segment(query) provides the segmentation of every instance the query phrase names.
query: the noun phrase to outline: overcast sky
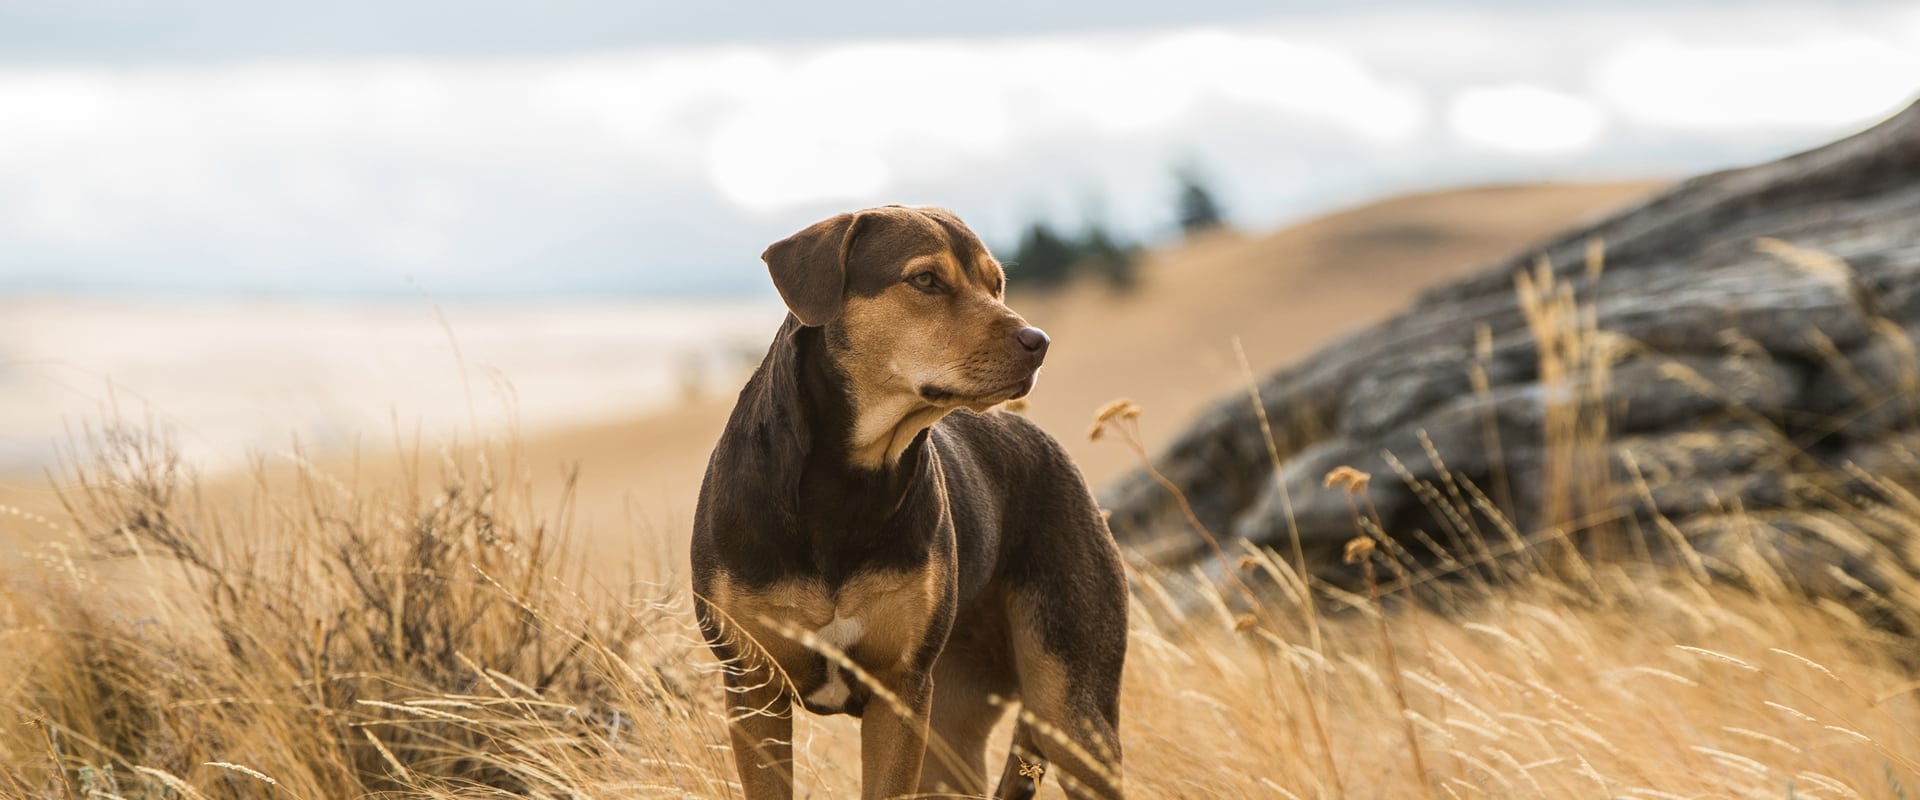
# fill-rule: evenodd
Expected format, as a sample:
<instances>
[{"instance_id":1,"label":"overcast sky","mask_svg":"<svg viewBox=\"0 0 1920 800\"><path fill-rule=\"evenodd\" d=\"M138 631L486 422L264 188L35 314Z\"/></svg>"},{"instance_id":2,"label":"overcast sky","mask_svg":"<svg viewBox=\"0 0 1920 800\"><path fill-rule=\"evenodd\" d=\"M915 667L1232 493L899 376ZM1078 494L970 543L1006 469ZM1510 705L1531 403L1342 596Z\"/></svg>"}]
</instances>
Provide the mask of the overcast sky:
<instances>
[{"instance_id":1,"label":"overcast sky","mask_svg":"<svg viewBox=\"0 0 1920 800\"><path fill-rule=\"evenodd\" d=\"M952 206L993 242L1008 242L1035 215L1073 224L1094 213L1141 237L1167 233L1172 167L1191 163L1212 177L1234 221L1255 229L1391 192L1475 182L1685 174L1783 154L1868 125L1920 95L1920 4L1685 2L1563 3L1116 1L1081 5L1009 0L939 3L368 2L289 4L227 0L159 5L125 0L0 1L0 291L87 291L409 293L414 283L442 295L760 290L765 243L830 212L891 201Z\"/></svg>"}]
</instances>

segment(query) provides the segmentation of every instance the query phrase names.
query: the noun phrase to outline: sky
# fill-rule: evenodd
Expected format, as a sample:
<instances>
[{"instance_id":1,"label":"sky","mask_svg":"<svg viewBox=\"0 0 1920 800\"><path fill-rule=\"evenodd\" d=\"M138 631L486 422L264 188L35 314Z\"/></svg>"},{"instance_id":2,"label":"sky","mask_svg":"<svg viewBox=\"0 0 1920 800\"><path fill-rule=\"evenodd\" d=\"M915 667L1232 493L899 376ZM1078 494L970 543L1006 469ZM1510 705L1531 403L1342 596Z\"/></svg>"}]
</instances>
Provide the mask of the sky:
<instances>
[{"instance_id":1,"label":"sky","mask_svg":"<svg viewBox=\"0 0 1920 800\"><path fill-rule=\"evenodd\" d=\"M0 1L0 293L524 296L765 292L758 255L767 243L835 211L893 202L950 206L1001 247L1035 218L1073 227L1097 218L1149 241L1171 234L1175 169L1205 175L1235 224L1258 230L1387 194L1471 183L1677 176L1775 157L1860 129L1920 97L1920 3L1525 2L1521 0L1244 2L1238 0L914 3L832 0L823 3L413 2L267 3L227 0L151 4L120 0Z\"/></svg>"}]
</instances>

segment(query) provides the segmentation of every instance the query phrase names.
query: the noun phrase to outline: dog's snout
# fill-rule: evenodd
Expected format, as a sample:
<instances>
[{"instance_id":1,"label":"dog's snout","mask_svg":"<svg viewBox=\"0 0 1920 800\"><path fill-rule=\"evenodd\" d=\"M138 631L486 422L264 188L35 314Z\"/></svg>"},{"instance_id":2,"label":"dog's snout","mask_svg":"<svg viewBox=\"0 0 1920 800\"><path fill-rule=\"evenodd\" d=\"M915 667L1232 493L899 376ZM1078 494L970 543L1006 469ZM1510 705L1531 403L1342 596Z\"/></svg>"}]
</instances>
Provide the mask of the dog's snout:
<instances>
[{"instance_id":1,"label":"dog's snout","mask_svg":"<svg viewBox=\"0 0 1920 800\"><path fill-rule=\"evenodd\" d=\"M1043 360L1050 343L1050 339L1044 331L1036 327L1027 326L1020 329L1014 333L1014 337L1025 350L1030 353L1036 366Z\"/></svg>"}]
</instances>

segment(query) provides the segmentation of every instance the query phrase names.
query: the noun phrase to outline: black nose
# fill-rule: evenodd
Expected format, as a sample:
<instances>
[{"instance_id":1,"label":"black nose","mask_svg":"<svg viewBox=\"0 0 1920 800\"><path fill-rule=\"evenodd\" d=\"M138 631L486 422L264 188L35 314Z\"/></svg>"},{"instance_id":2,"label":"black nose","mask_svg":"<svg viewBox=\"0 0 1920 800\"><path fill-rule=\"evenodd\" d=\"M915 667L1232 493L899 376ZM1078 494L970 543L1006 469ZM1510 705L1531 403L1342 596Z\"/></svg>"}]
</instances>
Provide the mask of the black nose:
<instances>
[{"instance_id":1,"label":"black nose","mask_svg":"<svg viewBox=\"0 0 1920 800\"><path fill-rule=\"evenodd\" d=\"M1034 362L1037 366L1045 355L1050 343L1050 339L1044 331L1038 328L1029 326L1017 330L1014 335L1021 346L1032 354Z\"/></svg>"}]
</instances>

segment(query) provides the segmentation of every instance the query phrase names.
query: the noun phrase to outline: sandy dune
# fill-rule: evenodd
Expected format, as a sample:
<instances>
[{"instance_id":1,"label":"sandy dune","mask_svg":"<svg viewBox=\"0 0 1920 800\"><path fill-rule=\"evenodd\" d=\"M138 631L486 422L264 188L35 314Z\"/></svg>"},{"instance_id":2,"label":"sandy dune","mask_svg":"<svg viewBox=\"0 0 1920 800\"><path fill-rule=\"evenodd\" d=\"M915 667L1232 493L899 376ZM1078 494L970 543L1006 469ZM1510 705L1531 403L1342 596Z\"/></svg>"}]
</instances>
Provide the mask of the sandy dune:
<instances>
[{"instance_id":1,"label":"sandy dune","mask_svg":"<svg viewBox=\"0 0 1920 800\"><path fill-rule=\"evenodd\" d=\"M1051 296L1014 297L1011 304L1054 337L1048 364L1027 412L1066 444L1096 485L1126 469L1132 457L1117 444L1087 442L1085 432L1093 410L1115 397L1129 397L1147 409L1143 427L1150 447L1159 446L1206 403L1243 385L1230 342L1240 336L1255 371L1276 367L1411 303L1418 292L1653 190L1653 183L1476 188L1399 197L1336 213L1264 235L1221 234L1154 253L1143 267L1139 287L1120 296L1099 285L1078 285ZM707 453L723 425L733 398L713 397L629 421L533 435L520 442L516 463L533 475L541 503L552 503L569 465L577 466L576 526L580 545L608 554L595 562L618 568L633 563L670 567L681 563L685 535ZM44 537L45 526L5 512L5 506L50 513L53 499L37 476L0 477L0 537ZM364 486L394 479L400 470L394 458L369 451L356 458L322 457L323 468Z\"/></svg>"}]
</instances>

